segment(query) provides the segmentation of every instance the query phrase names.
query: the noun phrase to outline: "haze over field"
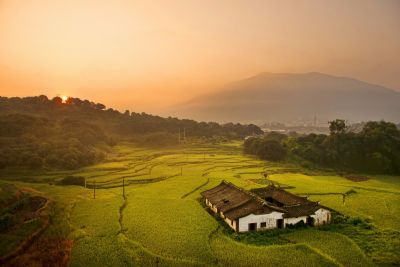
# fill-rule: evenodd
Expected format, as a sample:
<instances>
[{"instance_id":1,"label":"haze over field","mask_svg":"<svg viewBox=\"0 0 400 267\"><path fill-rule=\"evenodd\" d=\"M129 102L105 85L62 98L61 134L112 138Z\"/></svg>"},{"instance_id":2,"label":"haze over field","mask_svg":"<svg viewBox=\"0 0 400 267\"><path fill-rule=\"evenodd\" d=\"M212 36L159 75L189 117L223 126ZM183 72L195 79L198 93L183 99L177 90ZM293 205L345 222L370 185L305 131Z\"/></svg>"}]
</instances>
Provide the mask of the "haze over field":
<instances>
[{"instance_id":1,"label":"haze over field","mask_svg":"<svg viewBox=\"0 0 400 267\"><path fill-rule=\"evenodd\" d=\"M227 83L255 75L261 72L286 73L305 73L315 71L354 78L400 91L400 15L400 2L395 0L380 1L368 0L338 1L173 1L78 1L48 1L44 0L26 1L1 0L0 8L0 96L49 95L68 95L104 103L108 106L131 110L159 113L166 107L189 100L205 93L214 93Z\"/></svg>"}]
</instances>

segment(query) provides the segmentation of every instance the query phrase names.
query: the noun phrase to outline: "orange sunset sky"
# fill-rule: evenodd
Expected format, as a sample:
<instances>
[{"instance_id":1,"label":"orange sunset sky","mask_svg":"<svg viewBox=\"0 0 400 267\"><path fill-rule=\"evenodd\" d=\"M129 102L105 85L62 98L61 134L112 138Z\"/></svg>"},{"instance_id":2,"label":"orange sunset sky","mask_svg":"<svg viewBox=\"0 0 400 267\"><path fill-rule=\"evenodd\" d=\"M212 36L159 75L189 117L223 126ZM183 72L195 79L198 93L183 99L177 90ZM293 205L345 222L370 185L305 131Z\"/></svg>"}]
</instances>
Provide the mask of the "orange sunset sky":
<instances>
[{"instance_id":1,"label":"orange sunset sky","mask_svg":"<svg viewBox=\"0 0 400 267\"><path fill-rule=\"evenodd\" d=\"M263 72L304 72L315 71L355 78L400 90L400 1L394 0L295 0L291 1L281 0L223 0L179 1L169 0L144 1L94 0L64 0L0 0L0 96L23 96L45 94L51 97L58 95L68 95L100 102L119 109L157 113L166 107L206 92L216 90L224 84Z\"/></svg>"}]
</instances>

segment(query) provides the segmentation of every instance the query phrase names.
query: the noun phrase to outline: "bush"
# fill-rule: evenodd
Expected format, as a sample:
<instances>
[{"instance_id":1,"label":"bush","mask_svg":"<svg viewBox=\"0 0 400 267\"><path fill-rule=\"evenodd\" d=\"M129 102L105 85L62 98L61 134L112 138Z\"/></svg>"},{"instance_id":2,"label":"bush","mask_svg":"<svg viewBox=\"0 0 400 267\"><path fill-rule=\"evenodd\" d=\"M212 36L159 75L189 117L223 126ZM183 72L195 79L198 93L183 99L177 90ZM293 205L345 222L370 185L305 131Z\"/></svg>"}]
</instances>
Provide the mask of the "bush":
<instances>
[{"instance_id":1,"label":"bush","mask_svg":"<svg viewBox=\"0 0 400 267\"><path fill-rule=\"evenodd\" d=\"M365 220L359 217L354 217L356 218L351 218L348 222L353 225L361 227L365 229L372 229L373 227L373 226L370 222L370 220L366 219Z\"/></svg>"},{"instance_id":2,"label":"bush","mask_svg":"<svg viewBox=\"0 0 400 267\"><path fill-rule=\"evenodd\" d=\"M300 221L295 224L287 224L286 227L290 229L294 229L303 228L307 227L307 223L306 225L302 219L301 221Z\"/></svg>"},{"instance_id":3,"label":"bush","mask_svg":"<svg viewBox=\"0 0 400 267\"><path fill-rule=\"evenodd\" d=\"M333 217L332 223L333 222L335 224L343 224L347 222L348 221L348 217L346 216L340 215L336 215L334 216Z\"/></svg>"},{"instance_id":4,"label":"bush","mask_svg":"<svg viewBox=\"0 0 400 267\"><path fill-rule=\"evenodd\" d=\"M84 186L85 184L85 177L79 176L65 176L60 182L61 184L66 185L75 185Z\"/></svg>"},{"instance_id":5,"label":"bush","mask_svg":"<svg viewBox=\"0 0 400 267\"><path fill-rule=\"evenodd\" d=\"M361 218L357 217L350 219L349 222L350 223L354 225L359 225L363 223L363 220Z\"/></svg>"}]
</instances>

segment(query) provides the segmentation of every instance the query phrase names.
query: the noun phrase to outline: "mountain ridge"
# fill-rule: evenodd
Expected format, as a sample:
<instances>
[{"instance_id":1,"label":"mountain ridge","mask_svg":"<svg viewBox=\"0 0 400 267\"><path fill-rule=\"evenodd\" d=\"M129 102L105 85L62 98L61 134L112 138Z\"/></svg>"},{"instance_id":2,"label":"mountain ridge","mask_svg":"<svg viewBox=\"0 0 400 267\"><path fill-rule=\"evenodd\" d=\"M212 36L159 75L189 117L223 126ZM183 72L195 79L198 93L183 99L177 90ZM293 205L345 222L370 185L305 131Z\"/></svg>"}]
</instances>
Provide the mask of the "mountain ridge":
<instances>
[{"instance_id":1,"label":"mountain ridge","mask_svg":"<svg viewBox=\"0 0 400 267\"><path fill-rule=\"evenodd\" d=\"M356 122L366 120L388 120L398 122L400 118L400 93L392 89L382 86L347 77L335 76L318 72L298 73L278 73L262 72L254 76L230 83L222 87L220 91L196 97L186 102L172 107L170 112L186 117L191 117L197 119L211 119L219 121L227 121L231 120L243 122L260 123L267 121L300 122L310 120L316 115L324 121L341 118Z\"/></svg>"}]
</instances>

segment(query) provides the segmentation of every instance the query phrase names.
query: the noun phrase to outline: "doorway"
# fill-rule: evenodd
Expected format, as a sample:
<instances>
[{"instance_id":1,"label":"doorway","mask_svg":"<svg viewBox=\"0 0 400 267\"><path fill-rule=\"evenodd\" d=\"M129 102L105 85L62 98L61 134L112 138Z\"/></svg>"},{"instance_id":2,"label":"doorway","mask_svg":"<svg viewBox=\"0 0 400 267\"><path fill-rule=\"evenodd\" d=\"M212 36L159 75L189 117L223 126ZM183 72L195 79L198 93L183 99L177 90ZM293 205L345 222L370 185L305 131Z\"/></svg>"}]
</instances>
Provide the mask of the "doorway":
<instances>
[{"instance_id":1,"label":"doorway","mask_svg":"<svg viewBox=\"0 0 400 267\"><path fill-rule=\"evenodd\" d=\"M248 226L248 230L251 231L255 231L257 228L257 223L249 223Z\"/></svg>"},{"instance_id":2,"label":"doorway","mask_svg":"<svg viewBox=\"0 0 400 267\"><path fill-rule=\"evenodd\" d=\"M277 228L283 228L283 219L278 219L277 222Z\"/></svg>"},{"instance_id":3,"label":"doorway","mask_svg":"<svg viewBox=\"0 0 400 267\"><path fill-rule=\"evenodd\" d=\"M312 226L314 226L314 218L310 217L307 217L307 225Z\"/></svg>"}]
</instances>

